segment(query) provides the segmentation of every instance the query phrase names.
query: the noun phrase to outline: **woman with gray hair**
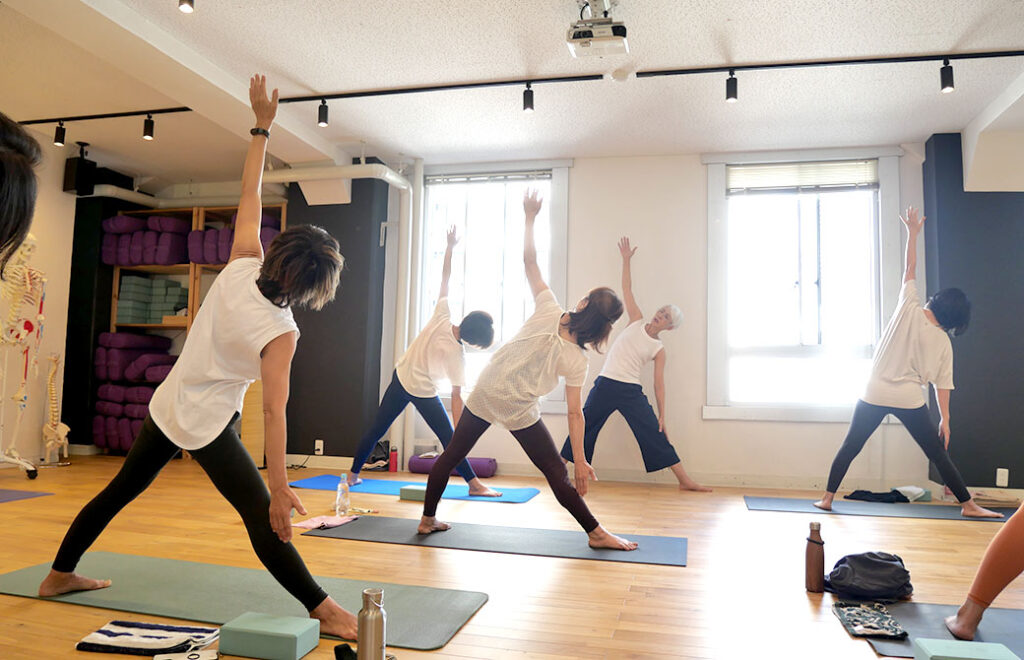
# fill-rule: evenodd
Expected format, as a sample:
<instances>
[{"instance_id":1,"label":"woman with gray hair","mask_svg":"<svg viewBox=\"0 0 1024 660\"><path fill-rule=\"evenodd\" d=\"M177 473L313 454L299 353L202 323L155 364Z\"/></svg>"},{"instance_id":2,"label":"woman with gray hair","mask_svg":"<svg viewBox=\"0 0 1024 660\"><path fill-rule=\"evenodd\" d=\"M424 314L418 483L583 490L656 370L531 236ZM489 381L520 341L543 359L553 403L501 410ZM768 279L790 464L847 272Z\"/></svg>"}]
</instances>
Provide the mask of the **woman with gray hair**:
<instances>
[{"instance_id":1,"label":"woman with gray hair","mask_svg":"<svg viewBox=\"0 0 1024 660\"><path fill-rule=\"evenodd\" d=\"M631 428L640 448L647 473L670 468L678 481L680 490L707 492L712 491L689 477L665 432L665 394L664 377L666 352L659 336L661 332L675 329L681 325L683 313L676 305L666 305L659 308L648 323L643 322L644 316L636 302L631 289L631 259L636 250L624 236L618 244L622 260L622 286L629 325L614 341L602 370L588 396L583 410L585 418L584 449L587 462L592 462L595 445L600 431L611 414L618 410ZM654 361L655 393L658 410L657 416L642 389L640 373L649 361ZM560 452L565 462L572 460L572 452L568 438Z\"/></svg>"}]
</instances>

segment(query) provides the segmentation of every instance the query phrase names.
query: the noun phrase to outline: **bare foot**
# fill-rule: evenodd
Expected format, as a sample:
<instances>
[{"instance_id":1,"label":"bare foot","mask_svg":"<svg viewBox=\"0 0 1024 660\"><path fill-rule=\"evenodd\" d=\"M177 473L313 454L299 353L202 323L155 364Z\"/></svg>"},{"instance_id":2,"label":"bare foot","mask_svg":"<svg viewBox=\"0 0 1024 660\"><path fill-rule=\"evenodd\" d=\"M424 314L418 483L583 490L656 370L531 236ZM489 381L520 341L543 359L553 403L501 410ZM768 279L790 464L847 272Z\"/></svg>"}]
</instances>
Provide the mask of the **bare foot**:
<instances>
[{"instance_id":1,"label":"bare foot","mask_svg":"<svg viewBox=\"0 0 1024 660\"><path fill-rule=\"evenodd\" d=\"M959 608L957 614L950 616L945 619L945 624L947 628L956 638L969 641L973 640L978 626L984 612L984 608L969 599Z\"/></svg>"},{"instance_id":2,"label":"bare foot","mask_svg":"<svg viewBox=\"0 0 1024 660\"><path fill-rule=\"evenodd\" d=\"M712 492L712 488L704 486L692 480L686 483L679 483L679 489L684 491L703 492Z\"/></svg>"},{"instance_id":3,"label":"bare foot","mask_svg":"<svg viewBox=\"0 0 1024 660\"><path fill-rule=\"evenodd\" d=\"M340 606L329 596L310 613L310 617L320 620L320 629L321 635L330 635L349 640L357 640L358 624L357 617Z\"/></svg>"},{"instance_id":4,"label":"bare foot","mask_svg":"<svg viewBox=\"0 0 1024 660\"><path fill-rule=\"evenodd\" d=\"M434 532L445 531L451 528L450 524L439 521L434 517L423 516L417 530L417 534L429 534Z\"/></svg>"},{"instance_id":5,"label":"bare foot","mask_svg":"<svg viewBox=\"0 0 1024 660\"><path fill-rule=\"evenodd\" d=\"M477 479L474 479L468 483L470 496L491 497L501 497L503 493L492 489L485 485Z\"/></svg>"},{"instance_id":6,"label":"bare foot","mask_svg":"<svg viewBox=\"0 0 1024 660\"><path fill-rule=\"evenodd\" d=\"M966 517L985 518L1004 518L1003 514L986 509L980 506L971 499L961 504L962 508L962 515Z\"/></svg>"},{"instance_id":7,"label":"bare foot","mask_svg":"<svg viewBox=\"0 0 1024 660\"><path fill-rule=\"evenodd\" d=\"M87 578L74 573L68 573L52 570L40 585L38 595L42 597L49 597L72 592L101 589L111 586L111 581L107 579L101 580Z\"/></svg>"},{"instance_id":8,"label":"bare foot","mask_svg":"<svg viewBox=\"0 0 1024 660\"><path fill-rule=\"evenodd\" d=\"M631 551L637 549L638 543L627 540L612 534L599 525L598 528L588 534L588 545L592 548L606 548L627 551Z\"/></svg>"},{"instance_id":9,"label":"bare foot","mask_svg":"<svg viewBox=\"0 0 1024 660\"><path fill-rule=\"evenodd\" d=\"M350 487L361 484L364 481L355 473L350 473L347 477L347 482Z\"/></svg>"},{"instance_id":10,"label":"bare foot","mask_svg":"<svg viewBox=\"0 0 1024 660\"><path fill-rule=\"evenodd\" d=\"M834 493L830 493L826 492L821 499L813 503L815 507L825 511L832 511L832 506L834 497Z\"/></svg>"}]
</instances>

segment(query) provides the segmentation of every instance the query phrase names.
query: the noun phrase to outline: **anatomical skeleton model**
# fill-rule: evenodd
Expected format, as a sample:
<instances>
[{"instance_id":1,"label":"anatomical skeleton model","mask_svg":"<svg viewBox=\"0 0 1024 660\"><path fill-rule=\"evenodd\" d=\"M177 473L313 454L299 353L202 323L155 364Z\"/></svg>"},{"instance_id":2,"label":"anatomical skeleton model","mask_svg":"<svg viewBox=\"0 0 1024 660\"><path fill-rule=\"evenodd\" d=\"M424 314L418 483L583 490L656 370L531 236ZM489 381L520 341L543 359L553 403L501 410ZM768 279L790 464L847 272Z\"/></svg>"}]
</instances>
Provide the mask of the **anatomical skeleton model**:
<instances>
[{"instance_id":1,"label":"anatomical skeleton model","mask_svg":"<svg viewBox=\"0 0 1024 660\"><path fill-rule=\"evenodd\" d=\"M15 446L17 436L28 400L27 385L30 367L34 376L38 375L37 354L42 335L43 312L46 279L42 272L28 265L36 247L35 239L30 233L7 265L0 283L0 296L8 305L7 315L0 327L0 350L3 354L0 376L0 461L17 465L24 469L31 480L38 475L35 465L20 456ZM24 365L20 370L22 379L12 398L17 402L18 410L14 431L8 436L4 423L4 417L7 389L8 360L12 352L24 358Z\"/></svg>"},{"instance_id":2,"label":"anatomical skeleton model","mask_svg":"<svg viewBox=\"0 0 1024 660\"><path fill-rule=\"evenodd\" d=\"M48 356L51 363L47 381L48 409L48 417L43 427L43 439L45 443L45 459L48 464L55 465L67 465L70 463L59 463L62 452L64 458L68 458L68 435L70 428L60 421L60 411L56 388L56 378L60 361L60 355L55 353ZM51 452L54 456L51 462Z\"/></svg>"}]
</instances>

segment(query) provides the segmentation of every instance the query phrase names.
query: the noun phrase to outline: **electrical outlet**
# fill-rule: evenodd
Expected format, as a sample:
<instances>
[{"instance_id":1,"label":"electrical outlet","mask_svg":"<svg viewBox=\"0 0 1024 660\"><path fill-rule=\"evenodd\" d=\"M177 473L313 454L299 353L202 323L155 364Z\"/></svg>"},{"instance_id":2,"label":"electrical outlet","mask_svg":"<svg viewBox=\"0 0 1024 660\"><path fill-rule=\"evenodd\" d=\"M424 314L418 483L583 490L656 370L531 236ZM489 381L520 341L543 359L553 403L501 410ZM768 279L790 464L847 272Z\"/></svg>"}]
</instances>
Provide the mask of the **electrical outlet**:
<instances>
[{"instance_id":1,"label":"electrical outlet","mask_svg":"<svg viewBox=\"0 0 1024 660\"><path fill-rule=\"evenodd\" d=\"M1008 487L1009 472L1008 468L997 468L996 473L996 487Z\"/></svg>"},{"instance_id":2,"label":"electrical outlet","mask_svg":"<svg viewBox=\"0 0 1024 660\"><path fill-rule=\"evenodd\" d=\"M324 454L324 441L321 439L315 439L314 446L314 454L320 456Z\"/></svg>"}]
</instances>

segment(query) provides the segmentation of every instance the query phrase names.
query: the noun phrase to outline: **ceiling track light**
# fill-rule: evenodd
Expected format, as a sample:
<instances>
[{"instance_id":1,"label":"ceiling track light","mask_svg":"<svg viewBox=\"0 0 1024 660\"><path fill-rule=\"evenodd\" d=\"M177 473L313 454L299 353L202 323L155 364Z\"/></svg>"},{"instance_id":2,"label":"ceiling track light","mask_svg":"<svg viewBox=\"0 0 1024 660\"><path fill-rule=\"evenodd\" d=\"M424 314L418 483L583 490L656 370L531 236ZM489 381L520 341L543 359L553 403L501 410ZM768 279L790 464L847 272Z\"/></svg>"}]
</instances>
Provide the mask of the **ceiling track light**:
<instances>
[{"instance_id":1,"label":"ceiling track light","mask_svg":"<svg viewBox=\"0 0 1024 660\"><path fill-rule=\"evenodd\" d=\"M948 58L943 60L943 65L940 70L941 89L942 93L949 93L953 92L955 88L953 70Z\"/></svg>"},{"instance_id":2,"label":"ceiling track light","mask_svg":"<svg viewBox=\"0 0 1024 660\"><path fill-rule=\"evenodd\" d=\"M62 147L65 145L66 130L63 121L59 121L55 131L53 143L55 146Z\"/></svg>"},{"instance_id":3,"label":"ceiling track light","mask_svg":"<svg viewBox=\"0 0 1024 660\"><path fill-rule=\"evenodd\" d=\"M526 88L523 93L523 112L534 112L534 93L529 82L526 84Z\"/></svg>"},{"instance_id":4,"label":"ceiling track light","mask_svg":"<svg viewBox=\"0 0 1024 660\"><path fill-rule=\"evenodd\" d=\"M729 73L729 77L726 82L726 102L730 103L734 103L738 101L738 80L735 76L734 70L730 69Z\"/></svg>"},{"instance_id":5,"label":"ceiling track light","mask_svg":"<svg viewBox=\"0 0 1024 660\"><path fill-rule=\"evenodd\" d=\"M328 120L329 108L326 99L322 99L318 111L318 127L326 127L330 124Z\"/></svg>"},{"instance_id":6,"label":"ceiling track light","mask_svg":"<svg viewBox=\"0 0 1024 660\"><path fill-rule=\"evenodd\" d=\"M186 14L190 14L194 12L194 0L179 0L178 7L181 12Z\"/></svg>"},{"instance_id":7,"label":"ceiling track light","mask_svg":"<svg viewBox=\"0 0 1024 660\"><path fill-rule=\"evenodd\" d=\"M154 129L155 123L150 113L144 121L143 139L151 141L154 139Z\"/></svg>"}]
</instances>

